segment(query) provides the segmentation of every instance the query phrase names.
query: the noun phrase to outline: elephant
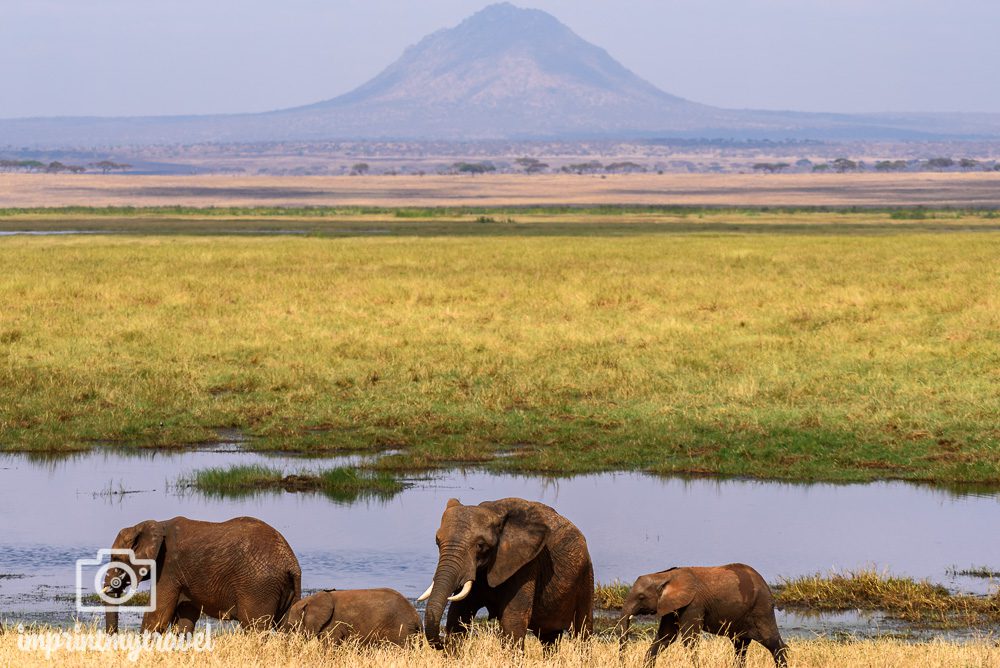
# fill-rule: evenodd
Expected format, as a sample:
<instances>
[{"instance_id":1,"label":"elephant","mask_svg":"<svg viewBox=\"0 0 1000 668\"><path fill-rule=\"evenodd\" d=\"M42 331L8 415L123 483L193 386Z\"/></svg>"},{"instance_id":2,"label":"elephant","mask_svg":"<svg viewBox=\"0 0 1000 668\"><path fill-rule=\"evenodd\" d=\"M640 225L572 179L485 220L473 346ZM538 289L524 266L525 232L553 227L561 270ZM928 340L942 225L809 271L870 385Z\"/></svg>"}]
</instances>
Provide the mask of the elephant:
<instances>
[{"instance_id":1,"label":"elephant","mask_svg":"<svg viewBox=\"0 0 1000 668\"><path fill-rule=\"evenodd\" d=\"M621 644L626 642L632 616L639 614L656 614L660 619L658 630L645 658L645 668L653 668L658 651L680 637L684 643L690 643L702 631L731 638L735 648L737 665L744 666L747 649L751 641L756 640L769 650L777 666L787 666L787 648L779 633L775 617L773 595L759 572L744 564L734 563L715 567L678 567L640 576L633 585L623 605L618 624L622 627Z\"/></svg>"},{"instance_id":2,"label":"elephant","mask_svg":"<svg viewBox=\"0 0 1000 668\"><path fill-rule=\"evenodd\" d=\"M309 637L317 636L337 644L348 638L358 638L362 644L390 643L402 646L420 636L422 627L419 615L411 603L394 589L382 588L376 589L342 590L324 590L311 595L293 604L281 626L282 630L300 632Z\"/></svg>"},{"instance_id":3,"label":"elephant","mask_svg":"<svg viewBox=\"0 0 1000 668\"><path fill-rule=\"evenodd\" d=\"M579 529L549 506L517 498L507 498L471 506L462 505L457 499L449 499L436 535L439 558L431 585L417 601L427 600L424 620L425 634L430 645L441 650L440 624L445 605L450 602L446 624L447 639L457 640L468 628L477 612L485 607L490 619L498 619L504 637L522 650L527 631L533 631L546 649L550 648L565 630L584 637L592 633L594 581L593 568L586 541Z\"/></svg>"},{"instance_id":4,"label":"elephant","mask_svg":"<svg viewBox=\"0 0 1000 668\"><path fill-rule=\"evenodd\" d=\"M150 559L156 562L155 609L144 614L141 630L162 632L176 626L181 633L191 633L201 613L219 619L236 619L245 628L274 628L301 594L301 571L297 558L284 538L276 529L256 518L240 517L221 522L209 522L176 517L165 521L147 520L121 530L114 541L113 549L133 549L136 559ZM104 578L104 591L110 597L119 598L130 585L130 576L125 569L111 567ZM118 610L106 611L106 631L113 634L118 628ZM123 557L140 581L148 580L151 574Z\"/></svg>"}]
</instances>

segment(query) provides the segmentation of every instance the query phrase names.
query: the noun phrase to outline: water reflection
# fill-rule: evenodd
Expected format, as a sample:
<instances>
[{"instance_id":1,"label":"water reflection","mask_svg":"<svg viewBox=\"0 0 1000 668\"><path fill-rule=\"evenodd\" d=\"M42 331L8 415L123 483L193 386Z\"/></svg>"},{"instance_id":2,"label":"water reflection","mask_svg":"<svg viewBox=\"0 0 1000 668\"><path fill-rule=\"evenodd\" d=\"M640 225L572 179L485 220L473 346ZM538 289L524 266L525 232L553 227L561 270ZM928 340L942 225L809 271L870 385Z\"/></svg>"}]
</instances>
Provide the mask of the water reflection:
<instances>
[{"instance_id":1,"label":"water reflection","mask_svg":"<svg viewBox=\"0 0 1000 668\"><path fill-rule=\"evenodd\" d=\"M796 575L874 566L943 583L957 589L984 593L992 588L990 581L948 575L949 566L1000 565L1000 537L991 528L999 507L996 494L963 494L894 482L854 485L805 485L754 481L663 478L635 473L614 473L557 479L462 470L412 477L413 485L392 499L368 499L349 505L334 504L321 495L279 492L234 499L211 498L176 487L177 479L205 467L258 464L291 472L357 464L359 456L317 459L239 451L232 447L181 452L100 450L44 461L21 455L0 455L0 574L25 576L0 579L0 617L71 619L73 602L54 597L72 595L75 560L108 546L120 528L149 518L164 519L179 515L218 522L239 515L257 516L282 531L301 559L304 589L390 586L413 598L425 588L437 562L433 536L448 498L457 497L466 504L513 495L549 503L576 523L587 537L599 581L632 581L636 575L674 565L744 562L754 565L770 582ZM43 601L37 593L43 584L50 595Z\"/></svg>"}]
</instances>

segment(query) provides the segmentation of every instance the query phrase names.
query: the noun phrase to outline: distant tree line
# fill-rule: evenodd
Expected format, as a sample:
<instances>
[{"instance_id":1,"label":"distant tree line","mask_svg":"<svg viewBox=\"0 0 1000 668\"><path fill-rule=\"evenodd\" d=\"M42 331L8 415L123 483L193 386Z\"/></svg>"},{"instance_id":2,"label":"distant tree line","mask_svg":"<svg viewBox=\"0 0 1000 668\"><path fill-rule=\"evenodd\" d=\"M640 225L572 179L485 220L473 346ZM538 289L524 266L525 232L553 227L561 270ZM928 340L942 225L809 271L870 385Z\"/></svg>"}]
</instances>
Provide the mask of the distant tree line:
<instances>
[{"instance_id":1,"label":"distant tree line","mask_svg":"<svg viewBox=\"0 0 1000 668\"><path fill-rule=\"evenodd\" d=\"M38 160L22 160L0 159L0 171L7 172L48 173L69 173L78 174L87 171L87 167L81 165L65 164L59 161L54 161L46 163ZM129 169L132 165L105 160L95 163L90 163L89 167L97 169L106 174L112 170L121 171Z\"/></svg>"},{"instance_id":2,"label":"distant tree line","mask_svg":"<svg viewBox=\"0 0 1000 668\"><path fill-rule=\"evenodd\" d=\"M455 162L451 167L452 172L459 174L470 174L474 175L495 172L497 167L491 162Z\"/></svg>"},{"instance_id":3,"label":"distant tree line","mask_svg":"<svg viewBox=\"0 0 1000 668\"><path fill-rule=\"evenodd\" d=\"M884 173L914 171L1000 171L1000 162L990 161L982 161L970 158L955 159L941 156L927 159L897 160L878 160L872 166L874 171ZM868 167L864 161L856 161L846 158L838 158L830 162L812 165L811 170L815 172L835 171L839 173L862 171L867 171Z\"/></svg>"}]
</instances>

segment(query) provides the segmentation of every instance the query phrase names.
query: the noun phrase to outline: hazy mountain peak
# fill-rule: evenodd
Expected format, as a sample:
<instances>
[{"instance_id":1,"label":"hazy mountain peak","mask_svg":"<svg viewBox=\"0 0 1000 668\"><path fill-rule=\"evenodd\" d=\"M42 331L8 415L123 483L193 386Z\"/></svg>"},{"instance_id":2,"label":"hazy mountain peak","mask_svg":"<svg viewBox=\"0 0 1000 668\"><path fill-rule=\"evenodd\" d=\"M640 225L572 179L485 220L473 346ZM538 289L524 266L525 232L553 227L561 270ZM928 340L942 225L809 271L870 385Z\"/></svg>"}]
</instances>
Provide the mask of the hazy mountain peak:
<instances>
[{"instance_id":1,"label":"hazy mountain peak","mask_svg":"<svg viewBox=\"0 0 1000 668\"><path fill-rule=\"evenodd\" d=\"M688 104L659 90L618 63L605 51L584 40L550 14L536 9L525 9L506 2L488 6L454 27L437 31L405 50L401 57L372 80L351 92L312 107L340 107L346 105L405 104L412 107L465 106L471 110L483 106L495 111L498 105L524 106L529 108L564 109L574 114L588 107L620 107L624 104L643 106L668 102Z\"/></svg>"},{"instance_id":2,"label":"hazy mountain peak","mask_svg":"<svg viewBox=\"0 0 1000 668\"><path fill-rule=\"evenodd\" d=\"M667 94L621 65L604 50L583 39L549 13L503 2L488 6L453 27L434 32L410 47L392 64L367 83L346 94L311 105L267 113L220 116L119 119L18 119L0 122L0 145L86 145L396 138L415 139L464 139L662 135L714 137L891 137L960 134L1000 135L1000 115L982 117L930 115L859 116L717 109Z\"/></svg>"}]
</instances>

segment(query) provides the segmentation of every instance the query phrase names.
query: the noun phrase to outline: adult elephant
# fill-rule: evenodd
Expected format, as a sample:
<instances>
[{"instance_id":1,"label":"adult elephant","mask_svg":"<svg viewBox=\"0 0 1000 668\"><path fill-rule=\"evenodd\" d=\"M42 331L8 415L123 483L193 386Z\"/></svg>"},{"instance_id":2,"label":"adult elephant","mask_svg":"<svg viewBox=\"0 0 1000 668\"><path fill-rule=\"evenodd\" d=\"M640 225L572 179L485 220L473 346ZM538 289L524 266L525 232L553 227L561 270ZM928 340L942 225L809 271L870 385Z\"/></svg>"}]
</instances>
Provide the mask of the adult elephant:
<instances>
[{"instance_id":1,"label":"adult elephant","mask_svg":"<svg viewBox=\"0 0 1000 668\"><path fill-rule=\"evenodd\" d=\"M163 632L176 625L181 632L191 632L201 614L221 619L236 619L243 627L262 628L275 627L301 593L301 570L294 553L284 538L276 529L256 518L241 517L222 522L208 522L177 517L164 521L147 520L119 532L113 544L113 549L132 549L137 559L152 559L156 561L156 594L155 609L144 614L141 630ZM126 569L110 568L105 577L105 593L118 598L131 584ZM106 629L110 634L118 630L118 610L106 612ZM151 575L130 562L131 569L144 581Z\"/></svg>"},{"instance_id":2,"label":"adult elephant","mask_svg":"<svg viewBox=\"0 0 1000 668\"><path fill-rule=\"evenodd\" d=\"M449 639L463 633L479 610L485 607L490 618L499 620L502 633L522 648L527 631L533 631L545 646L553 644L564 631L587 635L592 631L594 582L593 569L585 538L571 522L546 505L517 498L508 498L467 507L454 498L448 502L436 535L439 559L431 587L417 600L427 600L425 615L425 635L432 646L441 648L440 627L445 604L451 601L445 628Z\"/></svg>"}]
</instances>

